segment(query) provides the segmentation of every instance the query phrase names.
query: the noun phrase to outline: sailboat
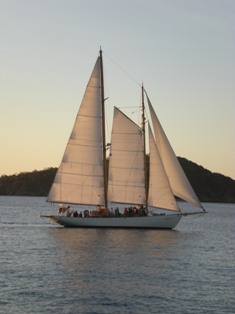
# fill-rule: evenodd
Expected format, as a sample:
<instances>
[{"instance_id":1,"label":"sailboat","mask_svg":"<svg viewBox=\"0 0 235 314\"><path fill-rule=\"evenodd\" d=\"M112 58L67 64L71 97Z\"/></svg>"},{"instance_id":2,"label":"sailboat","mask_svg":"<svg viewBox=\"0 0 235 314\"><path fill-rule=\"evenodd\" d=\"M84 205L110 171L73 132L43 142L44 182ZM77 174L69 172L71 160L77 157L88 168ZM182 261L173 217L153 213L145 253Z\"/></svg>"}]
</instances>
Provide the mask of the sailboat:
<instances>
[{"instance_id":1,"label":"sailboat","mask_svg":"<svg viewBox=\"0 0 235 314\"><path fill-rule=\"evenodd\" d=\"M60 165L48 196L48 202L60 204L57 214L42 215L65 227L102 228L137 228L174 229L183 215L176 199L177 198L188 202L204 211L203 207L184 173L157 117L146 91L142 85L142 123L140 127L119 109L114 106L113 122L111 136L111 143L106 143L105 116L105 104L102 49L99 54L87 85L80 108L78 113ZM145 118L145 102L147 102L152 123ZM70 206L77 206L80 210L71 212ZM149 148L149 158L146 153L147 139ZM109 152L109 159L107 162L107 152Z\"/></svg>"}]
</instances>

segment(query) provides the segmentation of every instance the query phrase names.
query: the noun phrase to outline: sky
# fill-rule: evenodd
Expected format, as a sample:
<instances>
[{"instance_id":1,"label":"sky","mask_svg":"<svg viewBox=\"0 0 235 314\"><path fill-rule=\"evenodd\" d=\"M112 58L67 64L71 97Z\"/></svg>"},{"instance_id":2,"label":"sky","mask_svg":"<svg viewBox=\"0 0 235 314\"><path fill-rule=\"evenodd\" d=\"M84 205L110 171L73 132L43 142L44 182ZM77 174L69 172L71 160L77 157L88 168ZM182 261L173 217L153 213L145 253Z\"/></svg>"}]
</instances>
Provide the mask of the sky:
<instances>
[{"instance_id":1,"label":"sky","mask_svg":"<svg viewBox=\"0 0 235 314\"><path fill-rule=\"evenodd\" d=\"M0 130L0 175L8 175L59 166L69 136L87 83L101 47L103 51L107 104L112 109L113 105L130 110L130 116L140 104L140 88L139 84L143 83L176 155L186 158L213 172L217 172L235 179L235 31L235 1L231 0L0 0Z\"/></svg>"}]
</instances>

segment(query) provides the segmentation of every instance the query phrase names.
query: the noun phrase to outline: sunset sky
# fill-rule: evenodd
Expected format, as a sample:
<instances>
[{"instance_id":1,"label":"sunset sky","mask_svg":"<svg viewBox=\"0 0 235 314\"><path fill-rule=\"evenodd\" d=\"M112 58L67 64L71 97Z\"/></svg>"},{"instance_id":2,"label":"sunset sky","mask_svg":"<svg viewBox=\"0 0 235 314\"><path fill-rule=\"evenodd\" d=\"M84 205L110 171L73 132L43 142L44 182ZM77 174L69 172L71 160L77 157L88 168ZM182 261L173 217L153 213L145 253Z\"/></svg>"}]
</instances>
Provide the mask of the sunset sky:
<instances>
[{"instance_id":1,"label":"sunset sky","mask_svg":"<svg viewBox=\"0 0 235 314\"><path fill-rule=\"evenodd\" d=\"M1 112L0 117L0 176L58 166L60 162L78 110L87 83L101 46L103 50L107 105L111 109L115 106L121 107L131 107L127 113L131 115L140 104L140 86L143 82L153 105L177 156L185 157L211 171L235 178L235 1L231 0L0 0L0 84L1 88L0 99ZM107 109L111 121L112 110Z\"/></svg>"}]
</instances>

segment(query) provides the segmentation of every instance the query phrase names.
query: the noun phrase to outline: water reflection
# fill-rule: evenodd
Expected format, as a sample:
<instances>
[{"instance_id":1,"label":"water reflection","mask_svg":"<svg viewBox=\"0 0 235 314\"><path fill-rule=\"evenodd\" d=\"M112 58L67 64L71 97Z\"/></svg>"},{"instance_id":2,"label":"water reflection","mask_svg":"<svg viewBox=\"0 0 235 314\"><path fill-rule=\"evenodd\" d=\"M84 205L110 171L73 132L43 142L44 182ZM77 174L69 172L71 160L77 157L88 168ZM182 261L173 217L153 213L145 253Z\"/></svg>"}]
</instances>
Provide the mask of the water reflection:
<instances>
[{"instance_id":1,"label":"water reflection","mask_svg":"<svg viewBox=\"0 0 235 314\"><path fill-rule=\"evenodd\" d=\"M79 269L87 269L90 267L96 267L94 263L101 265L107 265L108 262L118 259L124 263L138 263L144 259L163 259L172 254L172 250L176 250L180 242L182 237L181 233L177 231L137 230L111 229L77 229L55 228L48 229L49 236L54 243L55 249L59 251L63 259L66 254L66 259L61 261L65 267L73 265L79 265ZM138 256L139 260L133 261L132 258L133 255Z\"/></svg>"}]
</instances>

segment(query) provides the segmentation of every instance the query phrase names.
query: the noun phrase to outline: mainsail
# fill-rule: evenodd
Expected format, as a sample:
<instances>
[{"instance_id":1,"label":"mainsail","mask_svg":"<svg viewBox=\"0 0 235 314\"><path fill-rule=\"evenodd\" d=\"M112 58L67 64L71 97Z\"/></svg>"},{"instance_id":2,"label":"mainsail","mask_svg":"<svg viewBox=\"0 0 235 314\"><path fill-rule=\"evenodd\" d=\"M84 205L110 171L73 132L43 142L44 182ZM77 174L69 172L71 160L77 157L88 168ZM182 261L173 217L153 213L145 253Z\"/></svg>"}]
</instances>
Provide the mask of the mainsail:
<instances>
[{"instance_id":1,"label":"mainsail","mask_svg":"<svg viewBox=\"0 0 235 314\"><path fill-rule=\"evenodd\" d=\"M152 121L155 138L158 149L167 175L174 195L198 207L203 208L193 189L181 167L177 158L170 144L160 123L153 108L148 96L147 97L148 103Z\"/></svg>"},{"instance_id":2,"label":"mainsail","mask_svg":"<svg viewBox=\"0 0 235 314\"><path fill-rule=\"evenodd\" d=\"M131 204L145 204L145 189L144 162L143 133L141 129L131 120L118 109L115 106L114 113L110 157L109 168L109 178L108 197L110 202L126 203Z\"/></svg>"},{"instance_id":3,"label":"mainsail","mask_svg":"<svg viewBox=\"0 0 235 314\"><path fill-rule=\"evenodd\" d=\"M59 167L53 184L48 197L48 201L57 202L93 205L104 205L104 190L103 167L103 143L102 138L103 134L102 129L102 103L101 74L100 57L98 57L89 81L71 134L61 163Z\"/></svg>"}]
</instances>

